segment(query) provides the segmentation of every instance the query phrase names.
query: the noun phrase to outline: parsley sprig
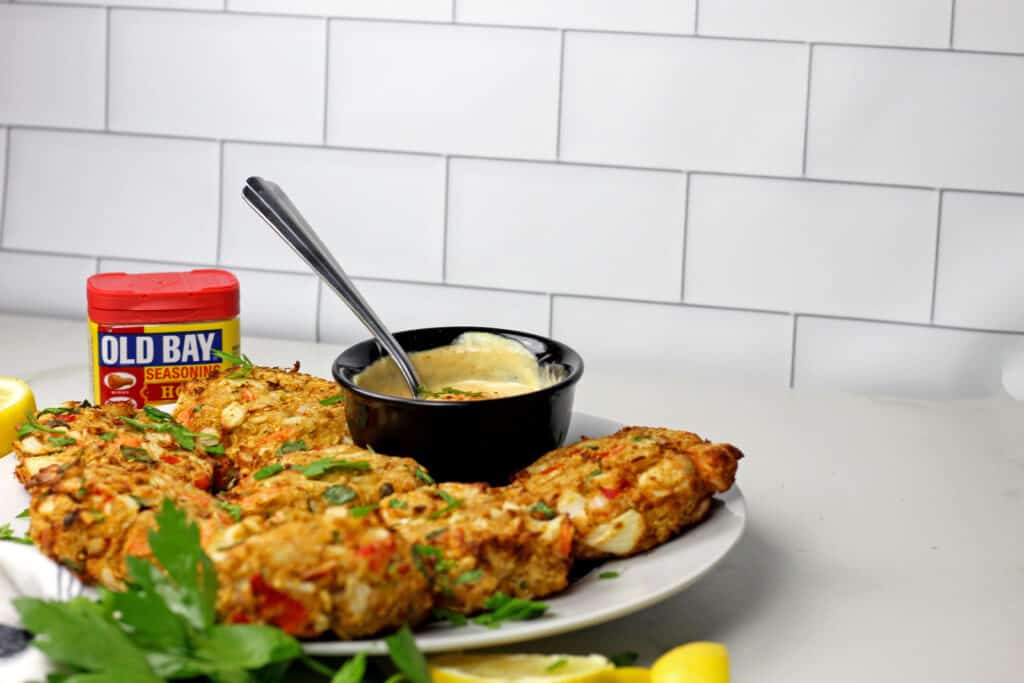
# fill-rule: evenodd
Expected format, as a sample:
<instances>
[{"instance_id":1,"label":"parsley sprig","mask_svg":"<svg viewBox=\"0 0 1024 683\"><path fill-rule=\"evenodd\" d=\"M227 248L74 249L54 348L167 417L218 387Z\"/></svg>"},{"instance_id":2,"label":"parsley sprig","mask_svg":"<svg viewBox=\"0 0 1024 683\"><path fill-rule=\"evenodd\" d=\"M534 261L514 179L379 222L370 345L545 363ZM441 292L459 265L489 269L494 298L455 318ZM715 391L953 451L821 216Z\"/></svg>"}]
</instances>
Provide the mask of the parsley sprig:
<instances>
[{"instance_id":1,"label":"parsley sprig","mask_svg":"<svg viewBox=\"0 0 1024 683\"><path fill-rule=\"evenodd\" d=\"M437 493L440 497L446 503L445 507L439 509L428 515L428 519L432 520L437 519L446 515L464 504L462 500L455 497L443 490L438 490Z\"/></svg>"},{"instance_id":2,"label":"parsley sprig","mask_svg":"<svg viewBox=\"0 0 1024 683\"><path fill-rule=\"evenodd\" d=\"M240 379L249 375L255 367L252 362L245 354L237 355L231 353L223 350L213 350L212 354L224 361L228 362L240 369L226 376L230 379Z\"/></svg>"},{"instance_id":3,"label":"parsley sprig","mask_svg":"<svg viewBox=\"0 0 1024 683\"><path fill-rule=\"evenodd\" d=\"M31 410L25 413L26 421L19 428L17 432L17 437L19 440L30 434L37 432L42 432L54 434L63 434L66 430L66 425L63 429L50 427L42 424L32 415Z\"/></svg>"},{"instance_id":4,"label":"parsley sprig","mask_svg":"<svg viewBox=\"0 0 1024 683\"><path fill-rule=\"evenodd\" d=\"M473 618L473 622L490 628L499 628L503 621L520 621L538 618L547 612L548 604L541 602L511 597L501 592L497 592L483 604L487 611Z\"/></svg>"},{"instance_id":5,"label":"parsley sprig","mask_svg":"<svg viewBox=\"0 0 1024 683\"><path fill-rule=\"evenodd\" d=\"M0 525L0 541L8 541L28 545L34 545L33 541L29 538L16 536L9 522L4 524Z\"/></svg>"},{"instance_id":6,"label":"parsley sprig","mask_svg":"<svg viewBox=\"0 0 1024 683\"><path fill-rule=\"evenodd\" d=\"M119 417L121 422L138 431L143 432L149 431L163 433L169 433L183 450L194 450L198 441L205 451L212 449L216 454L218 444L216 435L194 432L186 428L175 420L171 415L151 406L144 406L143 411L150 421L145 421L128 417Z\"/></svg>"}]
</instances>

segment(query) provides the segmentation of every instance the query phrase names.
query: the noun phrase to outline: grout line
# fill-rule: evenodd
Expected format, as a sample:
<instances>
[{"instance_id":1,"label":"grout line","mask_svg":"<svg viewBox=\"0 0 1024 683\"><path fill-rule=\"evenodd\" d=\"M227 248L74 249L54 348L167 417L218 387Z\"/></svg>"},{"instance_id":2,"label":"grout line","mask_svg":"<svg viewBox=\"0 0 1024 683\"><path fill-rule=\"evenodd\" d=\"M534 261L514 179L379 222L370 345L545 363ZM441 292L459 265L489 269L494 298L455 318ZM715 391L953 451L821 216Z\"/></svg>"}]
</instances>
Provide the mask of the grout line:
<instances>
[{"instance_id":1,"label":"grout line","mask_svg":"<svg viewBox=\"0 0 1024 683\"><path fill-rule=\"evenodd\" d=\"M457 4L458 0L451 0L451 12L450 23L456 23L457 19Z\"/></svg>"},{"instance_id":2,"label":"grout line","mask_svg":"<svg viewBox=\"0 0 1024 683\"><path fill-rule=\"evenodd\" d=\"M950 20L949 41L949 48L954 50L955 21L956 17L956 0L951 0Z\"/></svg>"},{"instance_id":3,"label":"grout line","mask_svg":"<svg viewBox=\"0 0 1024 683\"><path fill-rule=\"evenodd\" d=\"M0 248L2 248L7 212L7 206L10 200L9 192L10 182L10 160L12 141L11 128L4 128L5 143L3 159L1 161L3 173L3 182L0 188Z\"/></svg>"},{"instance_id":4,"label":"grout line","mask_svg":"<svg viewBox=\"0 0 1024 683\"><path fill-rule=\"evenodd\" d=\"M560 36L560 49L557 100L556 113L556 121L555 160L561 159L561 140L562 116L565 64L566 31L562 30Z\"/></svg>"},{"instance_id":5,"label":"grout line","mask_svg":"<svg viewBox=\"0 0 1024 683\"><path fill-rule=\"evenodd\" d=\"M790 356L789 375L789 387L790 389L794 388L795 382L796 345L797 337L797 323L799 314L795 313L792 316L791 352Z\"/></svg>"},{"instance_id":6,"label":"grout line","mask_svg":"<svg viewBox=\"0 0 1024 683\"><path fill-rule=\"evenodd\" d=\"M808 43L808 62L807 69L805 110L803 137L801 176L806 176L807 170L808 143L809 133L811 91L812 69L814 49L814 43Z\"/></svg>"},{"instance_id":7,"label":"grout line","mask_svg":"<svg viewBox=\"0 0 1024 683\"><path fill-rule=\"evenodd\" d=\"M105 82L103 127L105 131L109 130L110 113L111 85L111 20L112 10L108 6L105 11L105 52L104 75Z\"/></svg>"},{"instance_id":8,"label":"grout line","mask_svg":"<svg viewBox=\"0 0 1024 683\"><path fill-rule=\"evenodd\" d=\"M684 190L685 194L684 201L683 234L682 249L681 277L680 288L680 301L685 303L685 290L687 247L689 228L688 228L690 212L691 180L692 174L687 173L685 177L685 185Z\"/></svg>"},{"instance_id":9,"label":"grout line","mask_svg":"<svg viewBox=\"0 0 1024 683\"><path fill-rule=\"evenodd\" d=\"M695 0L694 17L693 32L694 36L699 35L699 27L700 5L700 0Z\"/></svg>"},{"instance_id":10,"label":"grout line","mask_svg":"<svg viewBox=\"0 0 1024 683\"><path fill-rule=\"evenodd\" d=\"M95 260L94 267L94 274L99 274L101 271L101 260L98 256Z\"/></svg>"},{"instance_id":11,"label":"grout line","mask_svg":"<svg viewBox=\"0 0 1024 683\"><path fill-rule=\"evenodd\" d=\"M330 91L329 84L329 71L331 47L331 23L330 19L325 19L325 44L324 67L324 76L322 93L324 98L322 112L322 143L326 146L328 142L328 130L329 98Z\"/></svg>"},{"instance_id":12,"label":"grout line","mask_svg":"<svg viewBox=\"0 0 1024 683\"><path fill-rule=\"evenodd\" d=\"M442 257L441 282L447 282L448 231L448 217L449 205L450 183L450 157L446 156L444 160L445 169L444 176L444 189L442 213Z\"/></svg>"},{"instance_id":13,"label":"grout line","mask_svg":"<svg viewBox=\"0 0 1024 683\"><path fill-rule=\"evenodd\" d=\"M215 254L215 263L220 264L222 256L222 249L224 225L224 195L225 191L224 174L224 157L225 145L223 141L220 141L218 149L218 172L217 185L218 189L217 206L217 234Z\"/></svg>"},{"instance_id":14,"label":"grout line","mask_svg":"<svg viewBox=\"0 0 1024 683\"><path fill-rule=\"evenodd\" d=\"M550 339L554 337L554 305L555 295L548 293L548 326L547 335Z\"/></svg>"},{"instance_id":15,"label":"grout line","mask_svg":"<svg viewBox=\"0 0 1024 683\"><path fill-rule=\"evenodd\" d=\"M942 215L944 199L944 192L940 189L937 194L938 201L934 253L931 294L929 322L934 323L937 292L937 286L939 263L941 240Z\"/></svg>"},{"instance_id":16,"label":"grout line","mask_svg":"<svg viewBox=\"0 0 1024 683\"><path fill-rule=\"evenodd\" d=\"M314 333L314 339L316 343L321 343L321 315L323 292L323 281L318 277L316 280L316 299L315 310Z\"/></svg>"}]
</instances>

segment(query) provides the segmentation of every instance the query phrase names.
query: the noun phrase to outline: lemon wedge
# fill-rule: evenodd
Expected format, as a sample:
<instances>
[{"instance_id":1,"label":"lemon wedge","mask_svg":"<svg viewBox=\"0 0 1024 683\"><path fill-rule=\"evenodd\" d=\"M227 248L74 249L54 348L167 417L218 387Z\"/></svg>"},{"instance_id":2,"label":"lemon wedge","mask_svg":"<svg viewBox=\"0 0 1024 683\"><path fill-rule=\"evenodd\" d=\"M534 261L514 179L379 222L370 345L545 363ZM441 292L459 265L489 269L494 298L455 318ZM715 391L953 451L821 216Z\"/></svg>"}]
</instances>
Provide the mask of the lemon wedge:
<instances>
[{"instance_id":1,"label":"lemon wedge","mask_svg":"<svg viewBox=\"0 0 1024 683\"><path fill-rule=\"evenodd\" d=\"M631 667L620 667L616 668L611 672L608 680L614 683L652 683L651 673L649 669L629 666Z\"/></svg>"},{"instance_id":2,"label":"lemon wedge","mask_svg":"<svg viewBox=\"0 0 1024 683\"><path fill-rule=\"evenodd\" d=\"M16 439L18 426L25 422L26 413L35 413L36 407L33 393L26 383L18 379L6 377L0 377L0 458L10 451L12 442Z\"/></svg>"},{"instance_id":3,"label":"lemon wedge","mask_svg":"<svg viewBox=\"0 0 1024 683\"><path fill-rule=\"evenodd\" d=\"M670 650L656 661L651 669L651 683L729 683L729 667L728 652L725 646L718 643L708 642L693 642Z\"/></svg>"},{"instance_id":4,"label":"lemon wedge","mask_svg":"<svg viewBox=\"0 0 1024 683\"><path fill-rule=\"evenodd\" d=\"M580 656L564 655L495 654L491 655L446 655L429 660L434 683L593 683L597 681L606 682L609 673L615 671L614 666L607 658L599 655Z\"/></svg>"}]
</instances>

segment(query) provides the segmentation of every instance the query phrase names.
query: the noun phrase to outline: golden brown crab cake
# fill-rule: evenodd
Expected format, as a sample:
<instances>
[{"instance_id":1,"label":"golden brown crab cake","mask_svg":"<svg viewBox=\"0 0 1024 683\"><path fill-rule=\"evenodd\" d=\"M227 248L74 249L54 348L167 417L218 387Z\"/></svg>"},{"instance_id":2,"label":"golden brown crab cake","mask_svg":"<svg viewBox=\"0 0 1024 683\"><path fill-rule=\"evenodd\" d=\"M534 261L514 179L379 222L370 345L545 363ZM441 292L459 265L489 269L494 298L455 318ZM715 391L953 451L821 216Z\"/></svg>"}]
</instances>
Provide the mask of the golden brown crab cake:
<instances>
[{"instance_id":1,"label":"golden brown crab cake","mask_svg":"<svg viewBox=\"0 0 1024 683\"><path fill-rule=\"evenodd\" d=\"M576 528L575 558L594 559L611 556L627 556L647 550L668 540L686 526L701 521L709 510L712 494L726 490L732 485L741 451L730 445L709 443L692 433L658 428L629 427L607 437L584 440L549 453L516 475L514 486L522 488L524 504L536 500L569 517Z\"/></svg>"},{"instance_id":2,"label":"golden brown crab cake","mask_svg":"<svg viewBox=\"0 0 1024 683\"><path fill-rule=\"evenodd\" d=\"M42 552L73 570L84 582L100 584L111 589L123 589L126 555L146 557L150 554L146 532L155 526L152 511L160 506L164 499L170 499L192 519L200 523L227 526L232 518L215 504L215 499L209 494L159 468L130 468L105 464L88 464L79 460L69 464L50 466L35 474L26 484L32 498L30 510L30 536Z\"/></svg>"},{"instance_id":3,"label":"golden brown crab cake","mask_svg":"<svg viewBox=\"0 0 1024 683\"><path fill-rule=\"evenodd\" d=\"M214 435L222 442L227 458L217 462L217 489L229 488L233 480L255 471L289 448L316 449L351 442L339 386L332 381L300 373L297 365L291 370L264 367L230 368L219 371L207 378L190 382L182 388L174 413L177 420L193 431Z\"/></svg>"},{"instance_id":4,"label":"golden brown crab cake","mask_svg":"<svg viewBox=\"0 0 1024 683\"><path fill-rule=\"evenodd\" d=\"M144 472L155 469L160 470L169 477L205 490L211 486L213 467L210 457L197 452L213 446L212 438L206 445L197 445L195 437L160 410L149 408L142 412L122 405L91 406L69 401L58 408L47 408L21 428L25 435L12 445L20 463L15 470L18 477L25 484L36 474L51 466L67 465L79 461L90 466L117 466L133 472Z\"/></svg>"},{"instance_id":5,"label":"golden brown crab cake","mask_svg":"<svg viewBox=\"0 0 1024 683\"><path fill-rule=\"evenodd\" d=\"M497 592L520 598L542 597L564 589L568 583L574 527L564 516L552 513L539 520L518 501L507 499L505 489L491 488L484 484L443 483L435 487L425 487L403 494L396 494L381 502L380 511L387 524L411 543L417 568L430 579L438 605L462 613L482 611L485 602Z\"/></svg>"},{"instance_id":6,"label":"golden brown crab cake","mask_svg":"<svg viewBox=\"0 0 1024 683\"><path fill-rule=\"evenodd\" d=\"M217 534L205 547L216 565L219 580L218 611L222 620L231 623L270 623L295 636L312 637L331 630L341 639L364 637L426 619L433 601L425 578L413 567L410 545L399 535L386 527L374 511L358 518L350 516L345 508L332 508L320 515L301 515L277 526L251 516Z\"/></svg>"},{"instance_id":7,"label":"golden brown crab cake","mask_svg":"<svg viewBox=\"0 0 1024 683\"><path fill-rule=\"evenodd\" d=\"M242 515L255 515L278 522L286 521L297 513L319 513L334 506L357 507L375 504L392 493L403 493L425 485L429 478L414 460L382 455L351 445L342 445L311 451L299 451L286 454L241 480L235 487L221 494L222 499L238 507Z\"/></svg>"}]
</instances>

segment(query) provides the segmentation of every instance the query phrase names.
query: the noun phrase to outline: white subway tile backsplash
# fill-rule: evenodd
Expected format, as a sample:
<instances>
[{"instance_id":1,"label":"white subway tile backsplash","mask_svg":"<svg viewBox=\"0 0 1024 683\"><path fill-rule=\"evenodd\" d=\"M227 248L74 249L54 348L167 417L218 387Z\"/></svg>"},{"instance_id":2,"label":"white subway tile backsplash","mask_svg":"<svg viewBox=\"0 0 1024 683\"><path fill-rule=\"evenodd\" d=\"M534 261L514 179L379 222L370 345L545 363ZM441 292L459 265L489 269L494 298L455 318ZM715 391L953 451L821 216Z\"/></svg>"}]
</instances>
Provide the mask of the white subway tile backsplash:
<instances>
[{"instance_id":1,"label":"white subway tile backsplash","mask_svg":"<svg viewBox=\"0 0 1024 683\"><path fill-rule=\"evenodd\" d=\"M328 140L332 145L535 158L554 158L556 137L560 40L558 32L415 24L332 21L329 72Z\"/></svg>"},{"instance_id":2,"label":"white subway tile backsplash","mask_svg":"<svg viewBox=\"0 0 1024 683\"><path fill-rule=\"evenodd\" d=\"M938 203L936 192L833 183L695 175L690 180L688 209L684 298L692 303L929 322Z\"/></svg>"},{"instance_id":3,"label":"white subway tile backsplash","mask_svg":"<svg viewBox=\"0 0 1024 683\"><path fill-rule=\"evenodd\" d=\"M111 14L110 61L110 125L112 129L177 135L307 143L321 142L323 130L325 24L318 19L226 14L116 10Z\"/></svg>"},{"instance_id":4,"label":"white subway tile backsplash","mask_svg":"<svg viewBox=\"0 0 1024 683\"><path fill-rule=\"evenodd\" d=\"M117 135L14 129L10 131L9 162L3 246L44 251L141 258L170 259L187 262L211 262L215 259L217 236L217 143Z\"/></svg>"},{"instance_id":5,"label":"white subway tile backsplash","mask_svg":"<svg viewBox=\"0 0 1024 683\"><path fill-rule=\"evenodd\" d=\"M4 213L5 189L6 179L8 129L0 127L0 239L2 239L2 233L3 227L2 220Z\"/></svg>"},{"instance_id":6,"label":"white subway tile backsplash","mask_svg":"<svg viewBox=\"0 0 1024 683\"><path fill-rule=\"evenodd\" d=\"M685 177L678 173L536 163L455 159L451 160L448 217L447 277L449 282L516 289L678 301L680 296L685 192Z\"/></svg>"},{"instance_id":7,"label":"white subway tile backsplash","mask_svg":"<svg viewBox=\"0 0 1024 683\"><path fill-rule=\"evenodd\" d=\"M96 272L96 259L18 253L0 251L0 290L3 296L3 311L33 315L41 314L84 319L86 315L86 279Z\"/></svg>"},{"instance_id":8,"label":"white subway tile backsplash","mask_svg":"<svg viewBox=\"0 0 1024 683\"><path fill-rule=\"evenodd\" d=\"M667 366L682 372L694 381L784 387L788 386L792 323L789 315L713 309L676 305L668 305L556 296L554 302L552 336L576 348L586 362L607 371L627 371L634 374L662 373Z\"/></svg>"},{"instance_id":9,"label":"white subway tile backsplash","mask_svg":"<svg viewBox=\"0 0 1024 683\"><path fill-rule=\"evenodd\" d=\"M220 263L238 266L308 272L308 267L242 200L240 194L247 177L257 175L279 182L351 275L440 281L442 277L445 162L441 157L313 148L228 144L224 148L223 188L223 230Z\"/></svg>"},{"instance_id":10,"label":"white subway tile backsplash","mask_svg":"<svg viewBox=\"0 0 1024 683\"><path fill-rule=\"evenodd\" d=\"M1011 356L1024 350L1024 335L988 333L889 323L807 317L801 316L798 320L796 340L794 386L801 388L818 388L903 397L943 399L984 397L1000 391L1002 366Z\"/></svg>"},{"instance_id":11,"label":"white subway tile backsplash","mask_svg":"<svg viewBox=\"0 0 1024 683\"><path fill-rule=\"evenodd\" d=\"M811 176L970 189L1024 191L1024 167L1020 163L1019 149L1024 148L1024 132L1018 113L1024 109L1024 58L943 52L820 46L814 49L808 137L807 172Z\"/></svg>"},{"instance_id":12,"label":"white subway tile backsplash","mask_svg":"<svg viewBox=\"0 0 1024 683\"><path fill-rule=\"evenodd\" d=\"M546 0L458 0L455 19L460 22L565 28L597 29L662 33L693 33L696 0L632 0L626 3L619 0L561 0L557 2Z\"/></svg>"},{"instance_id":13,"label":"white subway tile backsplash","mask_svg":"<svg viewBox=\"0 0 1024 683\"><path fill-rule=\"evenodd\" d=\"M105 11L93 8L47 7L3 4L0 8L0 122L90 128L102 128L104 124Z\"/></svg>"},{"instance_id":14,"label":"white subway tile backsplash","mask_svg":"<svg viewBox=\"0 0 1024 683\"><path fill-rule=\"evenodd\" d=\"M315 341L316 329L317 283L315 276L286 273L273 273L230 268L225 268L238 277L240 289L240 322L243 341L246 335ZM103 259L100 263L100 272L125 272L129 273L179 271L200 267L218 268L210 264L192 265L170 262L144 261L127 261L112 259Z\"/></svg>"},{"instance_id":15,"label":"white subway tile backsplash","mask_svg":"<svg viewBox=\"0 0 1024 683\"><path fill-rule=\"evenodd\" d=\"M224 5L224 0L74 0L75 4L110 6L115 7L132 7L178 9L222 10ZM34 3L68 4L68 0L30 0Z\"/></svg>"},{"instance_id":16,"label":"white subway tile backsplash","mask_svg":"<svg viewBox=\"0 0 1024 683\"><path fill-rule=\"evenodd\" d=\"M948 192L943 195L941 236L940 240L935 307L935 322L950 325L1024 331L1024 209L1024 197Z\"/></svg>"},{"instance_id":17,"label":"white subway tile backsplash","mask_svg":"<svg viewBox=\"0 0 1024 683\"><path fill-rule=\"evenodd\" d=\"M708 35L827 42L844 42L929 47L947 47L950 33L951 0L801 0L701 0L698 33Z\"/></svg>"},{"instance_id":18,"label":"white subway tile backsplash","mask_svg":"<svg viewBox=\"0 0 1024 683\"><path fill-rule=\"evenodd\" d=\"M962 49L1014 52L1024 53L1024 4L1016 0L956 0L955 27L953 38L953 48Z\"/></svg>"},{"instance_id":19,"label":"white subway tile backsplash","mask_svg":"<svg viewBox=\"0 0 1024 683\"><path fill-rule=\"evenodd\" d=\"M561 158L578 161L750 173L799 174L801 170L808 48L800 45L647 36L570 33L566 35L561 131Z\"/></svg>"},{"instance_id":20,"label":"white subway tile backsplash","mask_svg":"<svg viewBox=\"0 0 1024 683\"><path fill-rule=\"evenodd\" d=\"M233 11L262 12L312 15L435 21L450 21L452 12L452 0L227 0L227 8Z\"/></svg>"},{"instance_id":21,"label":"white subway tile backsplash","mask_svg":"<svg viewBox=\"0 0 1024 683\"><path fill-rule=\"evenodd\" d=\"M386 321L392 331L442 325L468 325L514 329L548 335L549 297L545 295L426 284L361 280L356 283L369 303ZM370 336L366 329L328 287L323 287L321 292L320 327L321 341L343 344L350 344Z\"/></svg>"}]
</instances>

